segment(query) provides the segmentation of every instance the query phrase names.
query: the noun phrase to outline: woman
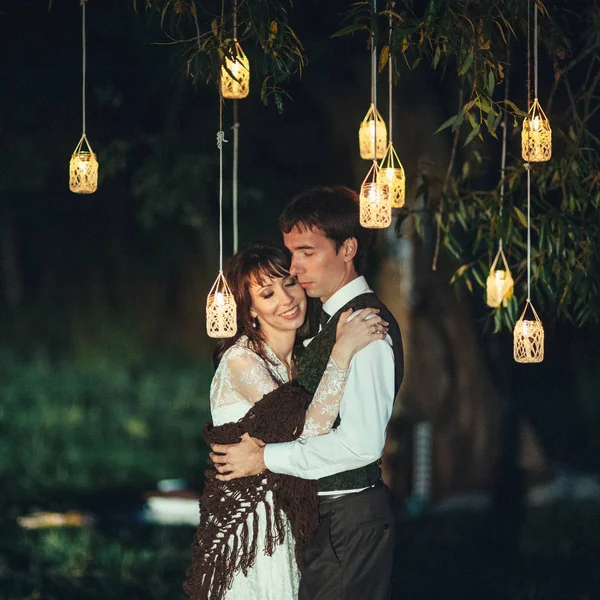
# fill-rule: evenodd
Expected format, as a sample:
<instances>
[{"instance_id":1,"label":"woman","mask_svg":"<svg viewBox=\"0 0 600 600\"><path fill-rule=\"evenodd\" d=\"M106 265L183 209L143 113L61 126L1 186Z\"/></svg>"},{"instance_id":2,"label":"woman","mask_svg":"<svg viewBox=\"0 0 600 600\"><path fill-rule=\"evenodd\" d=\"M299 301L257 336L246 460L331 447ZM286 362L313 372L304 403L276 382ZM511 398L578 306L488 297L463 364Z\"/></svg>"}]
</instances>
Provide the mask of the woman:
<instances>
[{"instance_id":1,"label":"woman","mask_svg":"<svg viewBox=\"0 0 600 600\"><path fill-rule=\"evenodd\" d=\"M223 435L233 443L245 432L265 441L283 441L328 433L337 415L352 356L372 341L385 337L387 323L377 316L375 309L366 309L349 320L351 309L340 316L337 331L337 340L319 387L312 398L298 386L290 385L296 374L295 347L297 330L306 329L307 297L295 277L289 275L290 259L284 251L269 243L255 243L244 248L231 259L225 274L237 303L238 331L235 337L220 343L217 370L212 382L210 395L213 424L206 429L208 442L221 441ZM193 559L184 588L192 600L283 600L296 598L299 580L298 562L301 558L303 541L312 534L317 518L316 489L313 482L267 472L260 475L226 483L217 481L209 471L200 506L200 521L193 548Z\"/></svg>"}]
</instances>

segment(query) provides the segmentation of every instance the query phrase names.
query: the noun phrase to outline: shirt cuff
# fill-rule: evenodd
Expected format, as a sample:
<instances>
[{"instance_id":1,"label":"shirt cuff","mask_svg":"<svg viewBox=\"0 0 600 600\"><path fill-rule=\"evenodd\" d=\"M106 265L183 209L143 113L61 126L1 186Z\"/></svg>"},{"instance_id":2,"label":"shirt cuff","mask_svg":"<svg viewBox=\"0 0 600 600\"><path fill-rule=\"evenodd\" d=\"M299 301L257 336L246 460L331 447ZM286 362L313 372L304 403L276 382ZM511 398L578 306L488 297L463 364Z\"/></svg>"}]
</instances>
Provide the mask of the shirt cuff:
<instances>
[{"instance_id":1,"label":"shirt cuff","mask_svg":"<svg viewBox=\"0 0 600 600\"><path fill-rule=\"evenodd\" d=\"M264 451L264 462L267 469L274 473L278 473L289 474L289 456L293 442L284 442L282 443L270 443L265 446Z\"/></svg>"}]
</instances>

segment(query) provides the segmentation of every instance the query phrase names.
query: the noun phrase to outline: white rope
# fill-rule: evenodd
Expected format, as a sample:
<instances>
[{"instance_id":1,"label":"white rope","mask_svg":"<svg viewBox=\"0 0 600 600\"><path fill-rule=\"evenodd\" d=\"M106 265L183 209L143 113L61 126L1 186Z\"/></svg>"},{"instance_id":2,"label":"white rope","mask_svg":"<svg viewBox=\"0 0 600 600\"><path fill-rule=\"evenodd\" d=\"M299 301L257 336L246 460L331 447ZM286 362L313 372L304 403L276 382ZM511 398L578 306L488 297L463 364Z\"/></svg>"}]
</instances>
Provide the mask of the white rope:
<instances>
[{"instance_id":1,"label":"white rope","mask_svg":"<svg viewBox=\"0 0 600 600\"><path fill-rule=\"evenodd\" d=\"M534 8L534 98L538 99L538 10L537 3L535 3Z\"/></svg>"},{"instance_id":2,"label":"white rope","mask_svg":"<svg viewBox=\"0 0 600 600\"><path fill-rule=\"evenodd\" d=\"M527 171L527 301L530 302L531 267L531 231L530 216L531 194L531 167L529 162L524 164Z\"/></svg>"},{"instance_id":3,"label":"white rope","mask_svg":"<svg viewBox=\"0 0 600 600\"><path fill-rule=\"evenodd\" d=\"M232 189L233 211L233 252L236 253L238 249L239 228L238 225L238 169L239 147L239 132L238 109L238 101L233 99L233 113L234 123L232 128L233 130L233 178Z\"/></svg>"},{"instance_id":4,"label":"white rope","mask_svg":"<svg viewBox=\"0 0 600 600\"><path fill-rule=\"evenodd\" d=\"M219 272L222 272L223 268L223 143L227 142L223 129L223 99L220 94L219 103L219 130L217 133L217 146L219 150Z\"/></svg>"},{"instance_id":5,"label":"white rope","mask_svg":"<svg viewBox=\"0 0 600 600\"><path fill-rule=\"evenodd\" d=\"M239 230L238 225L238 168L239 146L239 132L238 109L238 101L234 98L233 105L233 170L232 195L233 215L233 252L236 253L238 249ZM233 26L233 40L237 43L237 0L232 0Z\"/></svg>"},{"instance_id":6,"label":"white rope","mask_svg":"<svg viewBox=\"0 0 600 600\"><path fill-rule=\"evenodd\" d=\"M510 32L507 43L507 56L506 60L507 64L507 72L505 78L505 97L504 116L502 125L503 131L501 162L501 174L500 197L499 216L501 221L503 214L503 206L505 190L505 177L506 163L507 141L508 117L508 113L506 107L506 100L508 99L509 85L508 66L510 62ZM502 251L503 243L502 237L500 237L499 243L499 247Z\"/></svg>"},{"instance_id":7,"label":"white rope","mask_svg":"<svg viewBox=\"0 0 600 600\"><path fill-rule=\"evenodd\" d=\"M224 132L220 129L217 133L217 145L219 149L219 163L220 167L219 176L219 270L222 271L223 267L223 147L222 149L223 142L228 142L224 138Z\"/></svg>"},{"instance_id":8,"label":"white rope","mask_svg":"<svg viewBox=\"0 0 600 600\"><path fill-rule=\"evenodd\" d=\"M376 94L376 71L377 67L376 60L375 31L376 15L376 0L373 0L373 15L371 35L371 97L373 108L374 129L373 142L373 153L374 157L373 160L375 166L377 163L377 117Z\"/></svg>"},{"instance_id":9,"label":"white rope","mask_svg":"<svg viewBox=\"0 0 600 600\"><path fill-rule=\"evenodd\" d=\"M233 40L237 42L237 0L232 0L233 25Z\"/></svg>"},{"instance_id":10,"label":"white rope","mask_svg":"<svg viewBox=\"0 0 600 600\"><path fill-rule=\"evenodd\" d=\"M389 131L388 135L389 145L392 145L392 141L393 123L392 119L393 115L392 104L392 96L393 92L392 88L393 84L393 70L391 49L392 39L392 19L391 12L395 4L394 2L390 2L389 27L388 50L388 60L389 64L388 73L389 102L389 116L388 123Z\"/></svg>"},{"instance_id":11,"label":"white rope","mask_svg":"<svg viewBox=\"0 0 600 600\"><path fill-rule=\"evenodd\" d=\"M86 136L86 6L87 0L80 0L80 4L82 8L82 135Z\"/></svg>"}]
</instances>

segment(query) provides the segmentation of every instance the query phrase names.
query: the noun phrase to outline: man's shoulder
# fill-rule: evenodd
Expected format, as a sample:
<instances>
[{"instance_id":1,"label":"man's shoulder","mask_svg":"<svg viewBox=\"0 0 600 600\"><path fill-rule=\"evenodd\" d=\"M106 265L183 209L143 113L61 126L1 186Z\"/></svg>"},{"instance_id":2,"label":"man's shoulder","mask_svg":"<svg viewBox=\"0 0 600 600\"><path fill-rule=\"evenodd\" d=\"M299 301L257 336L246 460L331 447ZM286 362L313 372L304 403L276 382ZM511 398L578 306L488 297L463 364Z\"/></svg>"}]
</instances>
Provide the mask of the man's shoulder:
<instances>
[{"instance_id":1,"label":"man's shoulder","mask_svg":"<svg viewBox=\"0 0 600 600\"><path fill-rule=\"evenodd\" d=\"M348 303L348 307L357 309L360 308L377 308L381 310L384 310L388 313L393 316L391 310L381 300L376 293L370 290L356 296Z\"/></svg>"}]
</instances>

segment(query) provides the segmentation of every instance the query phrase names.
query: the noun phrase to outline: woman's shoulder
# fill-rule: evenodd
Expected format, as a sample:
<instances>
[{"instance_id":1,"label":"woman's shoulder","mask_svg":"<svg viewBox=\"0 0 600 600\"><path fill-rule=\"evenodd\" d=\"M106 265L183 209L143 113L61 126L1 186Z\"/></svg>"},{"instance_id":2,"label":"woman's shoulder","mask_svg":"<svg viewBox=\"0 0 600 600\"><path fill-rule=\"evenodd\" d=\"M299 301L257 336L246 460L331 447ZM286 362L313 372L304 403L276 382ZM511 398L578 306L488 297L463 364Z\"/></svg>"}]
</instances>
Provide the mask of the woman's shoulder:
<instances>
[{"instance_id":1,"label":"woman's shoulder","mask_svg":"<svg viewBox=\"0 0 600 600\"><path fill-rule=\"evenodd\" d=\"M218 370L234 364L243 364L245 361L251 365L263 364L262 358L252 349L250 342L247 336L243 335L229 348L224 353L219 363Z\"/></svg>"}]
</instances>

